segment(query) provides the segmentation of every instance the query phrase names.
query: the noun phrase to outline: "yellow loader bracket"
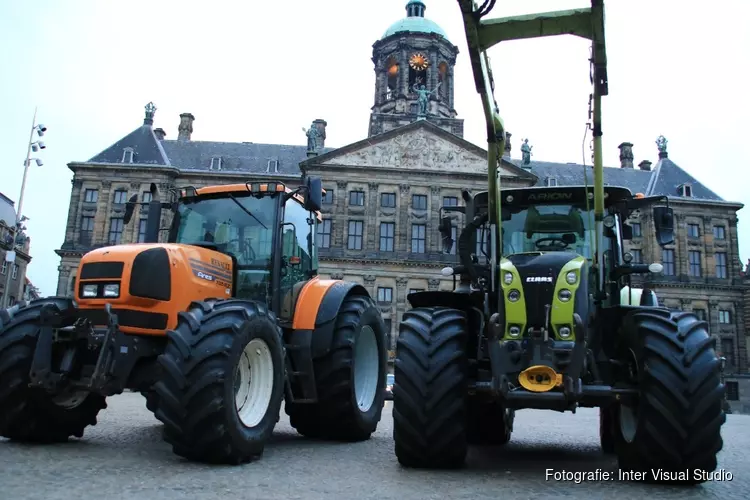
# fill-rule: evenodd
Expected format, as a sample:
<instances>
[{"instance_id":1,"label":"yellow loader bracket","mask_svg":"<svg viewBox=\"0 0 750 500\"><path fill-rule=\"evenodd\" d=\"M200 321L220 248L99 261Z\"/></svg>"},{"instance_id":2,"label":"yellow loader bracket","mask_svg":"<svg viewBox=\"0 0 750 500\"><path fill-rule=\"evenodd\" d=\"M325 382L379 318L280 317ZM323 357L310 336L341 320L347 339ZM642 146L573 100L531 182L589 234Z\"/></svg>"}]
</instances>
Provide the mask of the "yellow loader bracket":
<instances>
[{"instance_id":1,"label":"yellow loader bracket","mask_svg":"<svg viewBox=\"0 0 750 500\"><path fill-rule=\"evenodd\" d=\"M497 0L483 0L480 5L474 0L458 0L462 15L476 90L481 96L487 128L488 174L488 205L491 242L491 263L493 267L491 288L494 292L499 286L500 261L502 248L501 235L500 183L498 176L498 167L505 146L506 132L494 94L494 80L486 51L501 42L506 41L562 35L575 35L592 41L591 60L591 81L593 85L591 118L594 142L594 209L597 225L601 226L604 214L604 196L602 162L601 96L608 95L606 51L604 28L604 0L591 0L591 7L493 19L482 20L495 6ZM600 238L602 227L598 228L595 246L598 262L602 262Z\"/></svg>"},{"instance_id":2,"label":"yellow loader bracket","mask_svg":"<svg viewBox=\"0 0 750 500\"><path fill-rule=\"evenodd\" d=\"M547 392L555 388L563 386L563 375L557 373L551 367L543 365L536 365L528 368L519 374L519 382L524 389L533 392Z\"/></svg>"}]
</instances>

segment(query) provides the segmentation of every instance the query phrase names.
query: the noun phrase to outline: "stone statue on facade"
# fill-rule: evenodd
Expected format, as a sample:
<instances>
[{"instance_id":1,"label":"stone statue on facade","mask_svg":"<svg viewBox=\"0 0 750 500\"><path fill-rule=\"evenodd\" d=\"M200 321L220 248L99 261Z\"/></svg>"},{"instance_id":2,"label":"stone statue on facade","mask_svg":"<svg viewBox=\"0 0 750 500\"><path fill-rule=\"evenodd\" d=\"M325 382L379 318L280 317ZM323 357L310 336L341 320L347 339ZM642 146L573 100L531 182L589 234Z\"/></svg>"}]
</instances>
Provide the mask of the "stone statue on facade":
<instances>
[{"instance_id":1,"label":"stone statue on facade","mask_svg":"<svg viewBox=\"0 0 750 500\"><path fill-rule=\"evenodd\" d=\"M442 83L441 81L434 90L430 91L427 90L424 84L415 84L412 88L414 92L418 95L418 116L422 117L427 116L428 113L429 97L433 94L437 92Z\"/></svg>"},{"instance_id":2,"label":"stone statue on facade","mask_svg":"<svg viewBox=\"0 0 750 500\"><path fill-rule=\"evenodd\" d=\"M528 144L528 139L524 139L524 141L521 147L522 157L522 163L524 164L528 164L530 163L530 159L532 155L532 151L533 147Z\"/></svg>"},{"instance_id":3,"label":"stone statue on facade","mask_svg":"<svg viewBox=\"0 0 750 500\"><path fill-rule=\"evenodd\" d=\"M314 122L309 129L303 127L302 130L305 131L307 138L307 152L315 152L318 150L319 146L318 140L321 136L319 131Z\"/></svg>"},{"instance_id":4,"label":"stone statue on facade","mask_svg":"<svg viewBox=\"0 0 750 500\"><path fill-rule=\"evenodd\" d=\"M666 138L662 135L661 135L655 140L659 153L666 153L667 151L667 144L668 142Z\"/></svg>"}]
</instances>

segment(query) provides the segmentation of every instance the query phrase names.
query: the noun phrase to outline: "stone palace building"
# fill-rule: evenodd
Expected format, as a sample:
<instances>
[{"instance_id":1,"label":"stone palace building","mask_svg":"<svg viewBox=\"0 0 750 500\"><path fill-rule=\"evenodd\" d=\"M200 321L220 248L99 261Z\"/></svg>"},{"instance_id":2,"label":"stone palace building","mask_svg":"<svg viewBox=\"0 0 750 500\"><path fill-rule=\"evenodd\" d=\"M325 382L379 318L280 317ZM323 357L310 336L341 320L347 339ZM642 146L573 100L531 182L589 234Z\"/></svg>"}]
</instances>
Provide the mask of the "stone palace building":
<instances>
[{"instance_id":1,"label":"stone palace building","mask_svg":"<svg viewBox=\"0 0 750 500\"><path fill-rule=\"evenodd\" d=\"M424 16L426 6L419 0L408 1L407 16L393 24L373 46L375 96L369 119L369 135L358 142L334 149L325 146L326 122L319 118L311 125L317 132L312 148L301 145L215 142L192 140L194 115L182 113L174 140L161 128L153 128L155 107L149 103L143 123L89 160L69 163L74 175L65 241L56 252L61 257L58 294L72 294L79 258L89 250L99 246L140 241L146 228L144 207L128 226L123 225L125 202L134 193L147 196L150 183L156 182L162 192L176 186L197 186L264 179L279 180L293 186L299 182L301 171L322 177L326 194L319 236L321 276L353 280L366 286L377 301L395 340L401 315L407 310L406 294L419 290L452 289L452 280L442 276L439 270L457 256L442 254L438 225L439 207L461 203L460 189L486 190L486 151L463 139L463 122L455 111L453 78L458 49L438 25ZM654 240L650 212L631 220L634 236L629 248L636 262L662 261L664 273L647 278L664 306L694 310L708 321L720 351L727 360L728 399L736 411L750 412L750 379L743 377L748 371L744 292L749 288L740 275L736 213L743 205L723 199L679 167L668 155L666 138L658 138L655 163L645 159L634 166L632 143L620 144L621 165L605 168L605 184L623 186L646 195L668 195L676 214L676 242L662 251ZM507 187L545 185L583 185L585 169L591 183L593 169L578 164L531 161L529 153L518 159L511 154L510 143L501 164L502 184Z\"/></svg>"}]
</instances>

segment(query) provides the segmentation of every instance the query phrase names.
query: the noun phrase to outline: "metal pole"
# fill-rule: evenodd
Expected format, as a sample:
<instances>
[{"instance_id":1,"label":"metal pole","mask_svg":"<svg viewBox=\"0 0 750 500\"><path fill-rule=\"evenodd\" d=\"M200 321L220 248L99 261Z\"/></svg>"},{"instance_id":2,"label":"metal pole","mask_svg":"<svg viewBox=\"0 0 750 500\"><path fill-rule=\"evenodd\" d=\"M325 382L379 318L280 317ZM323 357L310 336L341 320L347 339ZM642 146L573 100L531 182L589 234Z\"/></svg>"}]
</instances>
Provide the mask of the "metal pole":
<instances>
[{"instance_id":1,"label":"metal pole","mask_svg":"<svg viewBox=\"0 0 750 500\"><path fill-rule=\"evenodd\" d=\"M33 136L36 125L37 106L35 108L34 115L27 149L27 153L24 166L24 170L16 215L15 225L9 230L12 237L10 251L15 251L16 245L16 238L18 229L21 222L23 201L28 171L33 140ZM15 265L15 259L7 268L6 273L6 277L2 301L0 308L6 308L10 307L10 286L12 279L12 272Z\"/></svg>"}]
</instances>

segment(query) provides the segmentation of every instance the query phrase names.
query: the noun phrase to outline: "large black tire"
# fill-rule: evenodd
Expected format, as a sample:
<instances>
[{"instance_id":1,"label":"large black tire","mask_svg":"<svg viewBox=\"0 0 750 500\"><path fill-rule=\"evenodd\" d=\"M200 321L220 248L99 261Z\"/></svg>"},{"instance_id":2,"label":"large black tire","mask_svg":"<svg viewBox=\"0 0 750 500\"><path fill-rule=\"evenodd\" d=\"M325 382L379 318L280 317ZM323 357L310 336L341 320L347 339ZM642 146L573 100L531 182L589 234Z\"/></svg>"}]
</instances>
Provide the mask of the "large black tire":
<instances>
[{"instance_id":1,"label":"large black tire","mask_svg":"<svg viewBox=\"0 0 750 500\"><path fill-rule=\"evenodd\" d=\"M615 453L615 443L613 407L599 407L599 423L600 445L604 454L611 454Z\"/></svg>"},{"instance_id":2,"label":"large black tire","mask_svg":"<svg viewBox=\"0 0 750 500\"><path fill-rule=\"evenodd\" d=\"M632 360L626 372L639 387L638 401L633 412L622 406L615 414L615 437L619 468L623 470L644 472L646 481L665 482L665 477L654 477L652 471L661 470L673 475L668 482L691 484L703 483L707 478L693 474L697 470L709 474L717 468L717 455L723 446L721 428L726 419L722 406L725 388L721 380L720 361L713 348L713 342L707 330L707 324L692 313L654 309L632 312L625 317L621 332L621 357L623 361ZM675 476L687 472L687 477Z\"/></svg>"},{"instance_id":3,"label":"large black tire","mask_svg":"<svg viewBox=\"0 0 750 500\"><path fill-rule=\"evenodd\" d=\"M464 465L468 449L467 432L468 416L467 412L468 360L466 352L467 320L463 311L442 307L413 308L405 313L401 322L395 362L395 375L393 408L395 453L402 466L417 468L458 468Z\"/></svg>"},{"instance_id":4,"label":"large black tire","mask_svg":"<svg viewBox=\"0 0 750 500\"><path fill-rule=\"evenodd\" d=\"M467 404L467 440L469 445L477 445L500 446L508 443L512 433L515 414L515 410L506 410L500 401L484 402L475 398L470 398Z\"/></svg>"},{"instance_id":5,"label":"large black tire","mask_svg":"<svg viewBox=\"0 0 750 500\"><path fill-rule=\"evenodd\" d=\"M168 343L164 353L157 359L162 369L161 379L153 386L158 398L155 415L164 425L164 438L172 447L174 453L189 460L217 464L241 464L259 458L276 425L283 397L284 377L284 353L281 332L274 315L264 305L251 301L237 300L193 302L187 312L180 313L177 328L168 332ZM273 368L270 398L264 414L258 422L248 426L241 421L235 401L235 381L245 347L255 338L270 352Z\"/></svg>"},{"instance_id":6,"label":"large black tire","mask_svg":"<svg viewBox=\"0 0 750 500\"><path fill-rule=\"evenodd\" d=\"M98 413L107 406L105 397L91 393L81 395L65 394L51 394L42 389L29 387L30 378L29 374L40 330L39 324L42 307L49 304L65 315L67 324L72 324L75 319L75 308L71 299L52 297L33 301L17 309L12 316L5 314L6 320L0 332L0 436L21 442L46 443L65 442L71 436L82 438L86 427L96 425Z\"/></svg>"},{"instance_id":7,"label":"large black tire","mask_svg":"<svg viewBox=\"0 0 750 500\"><path fill-rule=\"evenodd\" d=\"M381 418L384 404L387 369L387 335L380 311L371 297L362 295L350 295L344 299L338 313L330 351L321 358L314 360L314 371L318 400L316 404L285 404L285 410L290 418L291 425L301 434L308 437L349 442L363 441L369 439L376 429ZM357 348L372 346L364 342L371 338L370 328L374 334L376 344L377 360L374 352L370 351L372 368L377 368L377 380L369 380L365 399L359 402L356 394Z\"/></svg>"}]
</instances>

